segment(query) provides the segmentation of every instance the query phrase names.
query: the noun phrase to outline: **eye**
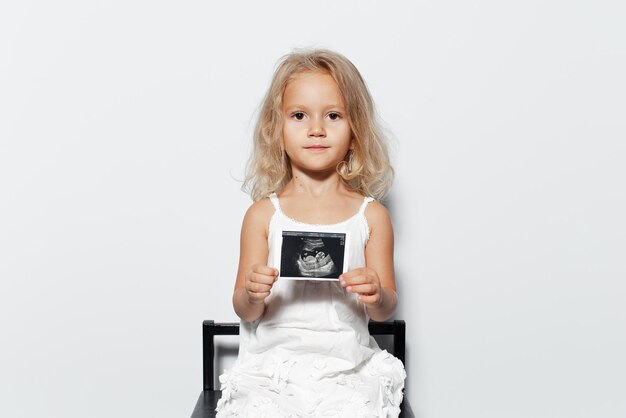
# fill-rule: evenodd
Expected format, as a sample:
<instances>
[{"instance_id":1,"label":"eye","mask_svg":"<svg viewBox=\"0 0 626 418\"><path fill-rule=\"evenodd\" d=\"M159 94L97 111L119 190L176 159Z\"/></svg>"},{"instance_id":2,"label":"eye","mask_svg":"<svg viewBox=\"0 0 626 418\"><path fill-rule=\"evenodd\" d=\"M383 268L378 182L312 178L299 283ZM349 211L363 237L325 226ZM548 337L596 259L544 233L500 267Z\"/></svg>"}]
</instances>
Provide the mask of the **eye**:
<instances>
[{"instance_id":1,"label":"eye","mask_svg":"<svg viewBox=\"0 0 626 418\"><path fill-rule=\"evenodd\" d=\"M306 115L302 112L294 112L292 115L292 117L299 121L303 120L305 116Z\"/></svg>"},{"instance_id":2,"label":"eye","mask_svg":"<svg viewBox=\"0 0 626 418\"><path fill-rule=\"evenodd\" d=\"M335 121L341 118L341 115L339 113L335 112L332 112L328 114L328 117L331 119L329 120Z\"/></svg>"}]
</instances>

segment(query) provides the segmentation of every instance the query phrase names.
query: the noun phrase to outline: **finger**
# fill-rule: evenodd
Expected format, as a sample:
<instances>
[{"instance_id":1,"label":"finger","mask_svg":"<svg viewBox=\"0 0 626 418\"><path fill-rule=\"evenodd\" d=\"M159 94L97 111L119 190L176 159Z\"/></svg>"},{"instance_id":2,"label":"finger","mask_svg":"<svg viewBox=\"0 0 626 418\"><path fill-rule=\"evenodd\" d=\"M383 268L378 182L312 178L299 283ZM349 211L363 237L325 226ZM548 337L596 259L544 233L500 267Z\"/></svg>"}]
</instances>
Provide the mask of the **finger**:
<instances>
[{"instance_id":1,"label":"finger","mask_svg":"<svg viewBox=\"0 0 626 418\"><path fill-rule=\"evenodd\" d=\"M269 296L270 292L252 292L250 293L249 294L249 300L254 303L255 302L261 302L263 301Z\"/></svg>"},{"instance_id":2,"label":"finger","mask_svg":"<svg viewBox=\"0 0 626 418\"><path fill-rule=\"evenodd\" d=\"M368 276L362 275L356 275L351 277L340 279L340 282L344 287L358 285L367 283L371 283L371 281Z\"/></svg>"},{"instance_id":3,"label":"finger","mask_svg":"<svg viewBox=\"0 0 626 418\"><path fill-rule=\"evenodd\" d=\"M269 276L277 276L278 274L278 270L274 268L267 266L258 265L254 265L252 268L253 272Z\"/></svg>"},{"instance_id":4,"label":"finger","mask_svg":"<svg viewBox=\"0 0 626 418\"><path fill-rule=\"evenodd\" d=\"M348 292L361 294L362 295L373 295L379 293L377 288L375 285L371 284L358 284L360 285L356 285L348 286L346 289Z\"/></svg>"},{"instance_id":5,"label":"finger","mask_svg":"<svg viewBox=\"0 0 626 418\"><path fill-rule=\"evenodd\" d=\"M250 274L250 282L265 284L270 285L274 283L277 277L275 276L267 275L254 272Z\"/></svg>"},{"instance_id":6,"label":"finger","mask_svg":"<svg viewBox=\"0 0 626 418\"><path fill-rule=\"evenodd\" d=\"M271 290L271 286L269 285L258 283L251 282L246 285L246 289L248 292L261 293L268 292Z\"/></svg>"},{"instance_id":7,"label":"finger","mask_svg":"<svg viewBox=\"0 0 626 418\"><path fill-rule=\"evenodd\" d=\"M380 305L381 297L380 299L380 294L375 294L377 295L369 295L371 296L365 295L361 295L357 298L363 303L369 305L373 305L377 306Z\"/></svg>"},{"instance_id":8,"label":"finger","mask_svg":"<svg viewBox=\"0 0 626 418\"><path fill-rule=\"evenodd\" d=\"M364 273L365 268L358 268L345 273L344 273L339 276L340 280L342 279L347 280Z\"/></svg>"}]
</instances>

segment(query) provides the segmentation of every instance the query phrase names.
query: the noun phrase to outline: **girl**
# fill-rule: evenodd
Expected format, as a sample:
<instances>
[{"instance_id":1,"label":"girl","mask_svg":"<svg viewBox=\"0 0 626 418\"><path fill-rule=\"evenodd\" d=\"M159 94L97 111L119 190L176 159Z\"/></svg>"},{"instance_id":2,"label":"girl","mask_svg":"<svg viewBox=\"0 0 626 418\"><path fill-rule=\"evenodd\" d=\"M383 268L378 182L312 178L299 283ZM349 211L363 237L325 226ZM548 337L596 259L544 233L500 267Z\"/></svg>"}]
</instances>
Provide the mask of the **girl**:
<instances>
[{"instance_id":1,"label":"girl","mask_svg":"<svg viewBox=\"0 0 626 418\"><path fill-rule=\"evenodd\" d=\"M218 417L298 417L302 416L365 417L398 417L405 375L402 363L378 346L368 332L368 320L384 321L394 313L397 302L393 263L393 233L388 211L373 198L382 198L390 186L393 174L383 136L376 123L373 102L360 74L351 62L339 54L324 49L287 54L279 65L262 105L254 136L254 151L249 163L244 185L255 202L246 213L242 225L240 259L233 297L234 310L241 319L239 356L233 367L221 376L222 397L218 404ZM291 269L290 279L279 271L295 259Z\"/></svg>"}]
</instances>

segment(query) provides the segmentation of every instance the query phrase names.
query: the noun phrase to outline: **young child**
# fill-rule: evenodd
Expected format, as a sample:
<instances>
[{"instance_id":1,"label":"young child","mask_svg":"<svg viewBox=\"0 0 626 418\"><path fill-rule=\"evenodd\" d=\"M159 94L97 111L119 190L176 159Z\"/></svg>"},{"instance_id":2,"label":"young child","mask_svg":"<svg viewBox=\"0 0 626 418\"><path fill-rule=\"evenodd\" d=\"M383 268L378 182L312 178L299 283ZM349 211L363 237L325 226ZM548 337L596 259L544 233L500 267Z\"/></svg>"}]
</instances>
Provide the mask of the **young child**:
<instances>
[{"instance_id":1,"label":"young child","mask_svg":"<svg viewBox=\"0 0 626 418\"><path fill-rule=\"evenodd\" d=\"M244 184L255 202L243 219L239 267L233 297L234 310L241 319L239 356L232 368L221 375L222 397L218 404L218 417L398 417L406 374L401 362L378 346L368 332L368 320L384 321L393 314L397 303L393 261L393 233L388 211L373 198L382 198L390 186L393 175L384 138L377 124L372 99L360 74L350 60L326 49L290 53L280 62L262 105L254 136L254 148ZM291 250L296 279L284 277L278 260ZM341 245L345 245L344 260L336 255ZM297 250L282 243L300 241Z\"/></svg>"}]
</instances>

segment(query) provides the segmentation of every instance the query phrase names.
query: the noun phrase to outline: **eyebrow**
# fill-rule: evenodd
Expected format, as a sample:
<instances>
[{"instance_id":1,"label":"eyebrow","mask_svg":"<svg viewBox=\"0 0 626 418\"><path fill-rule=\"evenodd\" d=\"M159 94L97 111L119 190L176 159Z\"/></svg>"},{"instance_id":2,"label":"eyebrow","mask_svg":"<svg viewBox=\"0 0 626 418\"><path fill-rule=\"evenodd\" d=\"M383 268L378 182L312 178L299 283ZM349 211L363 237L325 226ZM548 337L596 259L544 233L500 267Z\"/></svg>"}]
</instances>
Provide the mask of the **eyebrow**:
<instances>
[{"instance_id":1,"label":"eyebrow","mask_svg":"<svg viewBox=\"0 0 626 418\"><path fill-rule=\"evenodd\" d=\"M285 106L284 109L286 110L301 109L308 110L308 107L304 105L296 104L290 104L292 105ZM334 109L340 109L345 112L345 107L340 104L332 104L324 107L325 110Z\"/></svg>"}]
</instances>

